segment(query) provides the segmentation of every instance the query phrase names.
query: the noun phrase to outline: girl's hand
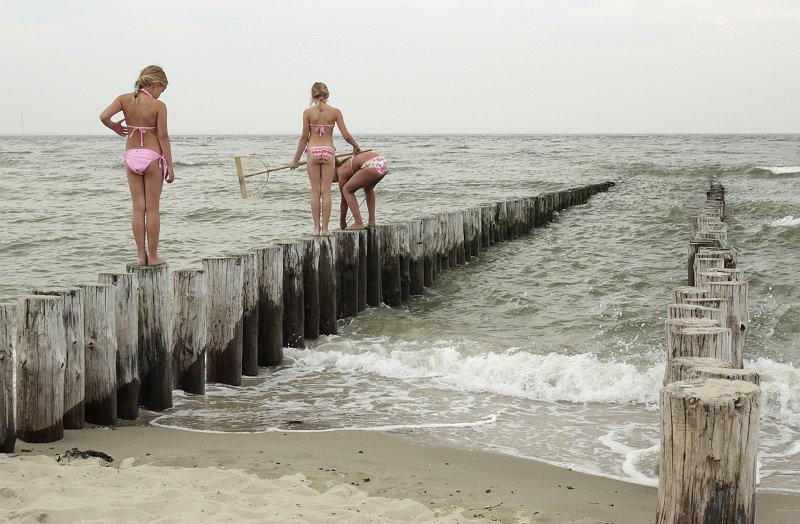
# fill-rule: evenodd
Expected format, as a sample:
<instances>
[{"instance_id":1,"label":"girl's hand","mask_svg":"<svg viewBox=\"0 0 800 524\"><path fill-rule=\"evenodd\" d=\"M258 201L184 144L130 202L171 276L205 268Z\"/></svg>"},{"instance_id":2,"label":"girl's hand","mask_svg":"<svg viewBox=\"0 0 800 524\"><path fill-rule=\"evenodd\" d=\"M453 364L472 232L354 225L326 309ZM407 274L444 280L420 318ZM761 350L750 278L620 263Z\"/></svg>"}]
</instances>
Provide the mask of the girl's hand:
<instances>
[{"instance_id":1,"label":"girl's hand","mask_svg":"<svg viewBox=\"0 0 800 524\"><path fill-rule=\"evenodd\" d=\"M128 128L123 124L124 120L121 120L117 122L112 122L112 126L111 129L120 136L124 137L128 135Z\"/></svg>"},{"instance_id":2,"label":"girl's hand","mask_svg":"<svg viewBox=\"0 0 800 524\"><path fill-rule=\"evenodd\" d=\"M167 183L171 184L174 181L175 177L173 170L170 167L164 177Z\"/></svg>"},{"instance_id":3,"label":"girl's hand","mask_svg":"<svg viewBox=\"0 0 800 524\"><path fill-rule=\"evenodd\" d=\"M361 153L361 151L360 147L357 146L353 148L353 156L355 156Z\"/></svg>"},{"instance_id":4,"label":"girl's hand","mask_svg":"<svg viewBox=\"0 0 800 524\"><path fill-rule=\"evenodd\" d=\"M290 165L289 169L292 170L297 169L295 168L299 167L299 161L295 160L293 160Z\"/></svg>"}]
</instances>

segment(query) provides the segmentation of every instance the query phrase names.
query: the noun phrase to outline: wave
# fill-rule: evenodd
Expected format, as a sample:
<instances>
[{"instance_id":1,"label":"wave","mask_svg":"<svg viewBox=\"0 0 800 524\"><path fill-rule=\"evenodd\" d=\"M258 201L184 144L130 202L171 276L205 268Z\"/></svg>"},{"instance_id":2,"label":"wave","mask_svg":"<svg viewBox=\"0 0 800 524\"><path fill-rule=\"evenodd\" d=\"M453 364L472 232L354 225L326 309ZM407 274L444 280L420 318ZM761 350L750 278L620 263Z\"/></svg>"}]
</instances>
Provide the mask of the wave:
<instances>
[{"instance_id":1,"label":"wave","mask_svg":"<svg viewBox=\"0 0 800 524\"><path fill-rule=\"evenodd\" d=\"M755 169L763 172L764 171L768 172L773 175L796 175L800 174L800 166L756 166Z\"/></svg>"},{"instance_id":2,"label":"wave","mask_svg":"<svg viewBox=\"0 0 800 524\"><path fill-rule=\"evenodd\" d=\"M794 227L800 225L800 217L795 218L794 216L790 215L779 219L775 219L768 222L768 225L774 227Z\"/></svg>"}]
</instances>

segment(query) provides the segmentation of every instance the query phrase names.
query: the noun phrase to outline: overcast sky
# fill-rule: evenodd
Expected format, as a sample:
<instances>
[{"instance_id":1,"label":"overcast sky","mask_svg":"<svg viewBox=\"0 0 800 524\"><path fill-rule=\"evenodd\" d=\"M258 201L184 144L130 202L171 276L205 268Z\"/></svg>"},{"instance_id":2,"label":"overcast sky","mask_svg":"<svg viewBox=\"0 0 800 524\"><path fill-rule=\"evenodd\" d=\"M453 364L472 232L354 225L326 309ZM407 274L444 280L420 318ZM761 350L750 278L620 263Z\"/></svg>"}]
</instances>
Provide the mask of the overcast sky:
<instances>
[{"instance_id":1,"label":"overcast sky","mask_svg":"<svg viewBox=\"0 0 800 524\"><path fill-rule=\"evenodd\" d=\"M169 108L170 134L298 134L313 81L325 81L331 90L330 103L342 110L348 127L354 134L385 133L800 133L800 0L156 0L1 0L0 5L0 134L36 134L104 134L97 115L119 94L130 90L141 68L153 62L164 67L171 83L162 98Z\"/></svg>"}]
</instances>

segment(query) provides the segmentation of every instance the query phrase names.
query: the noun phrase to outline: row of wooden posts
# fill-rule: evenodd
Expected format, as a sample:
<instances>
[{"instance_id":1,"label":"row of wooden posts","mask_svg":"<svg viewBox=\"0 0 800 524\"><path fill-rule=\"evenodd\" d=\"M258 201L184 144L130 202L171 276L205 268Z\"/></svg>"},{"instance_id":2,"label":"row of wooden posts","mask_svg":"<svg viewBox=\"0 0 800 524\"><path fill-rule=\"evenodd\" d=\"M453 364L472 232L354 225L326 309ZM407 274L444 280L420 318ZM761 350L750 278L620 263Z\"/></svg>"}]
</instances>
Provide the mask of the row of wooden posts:
<instances>
[{"instance_id":1,"label":"row of wooden posts","mask_svg":"<svg viewBox=\"0 0 800 524\"><path fill-rule=\"evenodd\" d=\"M742 353L748 326L748 284L737 264L737 252L728 244L723 185L715 181L711 185L700 213L692 218L692 235L688 252L688 286L675 289L666 322L667 360L663 387L660 394L661 435L657 523L755 523L755 500L760 389L758 373L743 369Z\"/></svg>"},{"instance_id":2,"label":"row of wooden posts","mask_svg":"<svg viewBox=\"0 0 800 524\"><path fill-rule=\"evenodd\" d=\"M398 306L430 285L443 270L462 264L493 244L515 238L552 221L560 210L585 203L591 196L614 185L611 181L529 197L486 204L463 210L369 228L362 231L338 231L330 236L313 237L202 260L202 269L181 269L170 273L167 266L128 266L126 272L99 274L99 282L37 289L17 301L16 346L12 354L11 305L0 305L0 451L13 451L16 437L26 442L51 442L63 438L63 429L81 429L85 422L114 426L118 418L137 419L140 407L157 412L171 407L173 388L204 395L207 381L239 386L243 376L256 376L260 367L281 364L284 347L305 348L305 340L337 333L337 320L352 317L369 306ZM16 411L14 405L12 369L16 369Z\"/></svg>"}]
</instances>

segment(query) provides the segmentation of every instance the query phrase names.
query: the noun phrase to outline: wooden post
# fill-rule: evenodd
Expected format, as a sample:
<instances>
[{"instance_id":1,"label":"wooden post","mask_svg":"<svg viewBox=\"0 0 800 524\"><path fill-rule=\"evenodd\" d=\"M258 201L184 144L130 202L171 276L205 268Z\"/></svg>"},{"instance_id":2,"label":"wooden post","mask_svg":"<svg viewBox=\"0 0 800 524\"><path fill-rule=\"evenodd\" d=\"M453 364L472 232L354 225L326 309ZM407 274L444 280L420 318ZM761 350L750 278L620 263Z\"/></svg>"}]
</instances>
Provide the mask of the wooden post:
<instances>
[{"instance_id":1,"label":"wooden post","mask_svg":"<svg viewBox=\"0 0 800 524\"><path fill-rule=\"evenodd\" d=\"M170 302L169 269L166 264L154 266L139 266L135 264L128 264L127 271L135 274L138 282L138 359L140 387L140 405L150 410L161 411L172 407L173 372L172 367L173 360L170 350L168 338L171 323Z\"/></svg>"},{"instance_id":2,"label":"wooden post","mask_svg":"<svg viewBox=\"0 0 800 524\"><path fill-rule=\"evenodd\" d=\"M191 394L205 395L206 373L206 353L208 338L207 288L204 271L200 269L183 269L173 272L173 305L174 317L171 341L172 346L171 351L174 357L176 374L176 388Z\"/></svg>"},{"instance_id":3,"label":"wooden post","mask_svg":"<svg viewBox=\"0 0 800 524\"><path fill-rule=\"evenodd\" d=\"M415 219L408 222L409 244L409 262L410 282L409 291L410 295L418 296L423 295L425 280L425 267L424 244L423 221L420 219Z\"/></svg>"},{"instance_id":4,"label":"wooden post","mask_svg":"<svg viewBox=\"0 0 800 524\"><path fill-rule=\"evenodd\" d=\"M85 421L100 425L114 426L117 422L117 381L116 376L117 342L115 323L115 311L116 307L115 286L108 284L80 284L84 294L85 392Z\"/></svg>"},{"instance_id":5,"label":"wooden post","mask_svg":"<svg viewBox=\"0 0 800 524\"><path fill-rule=\"evenodd\" d=\"M727 282L709 282L707 286L711 297L725 298L729 304L727 324L731 331L732 341L732 361L735 367L740 368L744 367L742 354L747 327L749 323L747 302L748 286L748 281L729 281Z\"/></svg>"},{"instance_id":6,"label":"wooden post","mask_svg":"<svg viewBox=\"0 0 800 524\"><path fill-rule=\"evenodd\" d=\"M704 379L675 382L662 388L660 395L661 419L661 450L659 476L658 502L656 523L722 522L755 523L755 497L760 391L758 386L744 381Z\"/></svg>"},{"instance_id":7,"label":"wooden post","mask_svg":"<svg viewBox=\"0 0 800 524\"><path fill-rule=\"evenodd\" d=\"M407 301L410 296L410 243L409 228L407 223L398 223L394 225L397 237L398 255L398 259L400 264L401 292L401 301Z\"/></svg>"},{"instance_id":8,"label":"wooden post","mask_svg":"<svg viewBox=\"0 0 800 524\"><path fill-rule=\"evenodd\" d=\"M732 362L731 355L731 343L730 330L725 327L715 326L711 327L683 327L673 333L668 354L667 368L671 367L671 360L676 357L707 357Z\"/></svg>"},{"instance_id":9,"label":"wooden post","mask_svg":"<svg viewBox=\"0 0 800 524\"><path fill-rule=\"evenodd\" d=\"M453 233L450 227L447 213L438 213L439 225L437 248L439 255L437 262L437 266L436 270L437 274L443 272L451 267L451 250L453 246Z\"/></svg>"},{"instance_id":10,"label":"wooden post","mask_svg":"<svg viewBox=\"0 0 800 524\"><path fill-rule=\"evenodd\" d=\"M722 368L733 369L733 365L729 360L725 360L707 357L689 357L691 356L681 357L679 356L672 359L670 365L666 370L664 384L685 380L692 378L699 378L693 375L693 370L700 367L707 368L721 369Z\"/></svg>"},{"instance_id":11,"label":"wooden post","mask_svg":"<svg viewBox=\"0 0 800 524\"><path fill-rule=\"evenodd\" d=\"M752 383L756 385L760 385L760 376L756 371L744 369L736 369L726 366L695 366L688 374L685 380L692 379L712 379L735 380L740 380Z\"/></svg>"},{"instance_id":12,"label":"wooden post","mask_svg":"<svg viewBox=\"0 0 800 524\"><path fill-rule=\"evenodd\" d=\"M686 328L704 328L719 327L720 323L711 319L697 318L676 318L665 320L666 334L667 364L668 369L671 361L674 356L692 356L690 355L683 355L676 353L673 340L677 332ZM711 355L694 355L697 356L713 356Z\"/></svg>"},{"instance_id":13,"label":"wooden post","mask_svg":"<svg viewBox=\"0 0 800 524\"><path fill-rule=\"evenodd\" d=\"M465 248L465 254L467 261L471 257L478 257L481 249L481 207L474 207L464 211L464 226ZM527 231L527 223L526 225L526 233Z\"/></svg>"},{"instance_id":14,"label":"wooden post","mask_svg":"<svg viewBox=\"0 0 800 524\"><path fill-rule=\"evenodd\" d=\"M724 260L721 258L711 257L696 255L694 259L694 282L696 286L703 287L703 282L701 278L701 274L721 268L724 266Z\"/></svg>"},{"instance_id":15,"label":"wooden post","mask_svg":"<svg viewBox=\"0 0 800 524\"><path fill-rule=\"evenodd\" d=\"M453 240L453 259L455 260L455 264L450 263L452 268L455 265L464 265L466 261L464 229L464 211L457 211L449 213L450 224Z\"/></svg>"},{"instance_id":16,"label":"wooden post","mask_svg":"<svg viewBox=\"0 0 800 524\"><path fill-rule=\"evenodd\" d=\"M357 232L358 244L359 244L358 253L358 265L359 269L358 278L357 311L364 311L367 307L367 285L369 273L368 242L368 231L365 229Z\"/></svg>"},{"instance_id":17,"label":"wooden post","mask_svg":"<svg viewBox=\"0 0 800 524\"><path fill-rule=\"evenodd\" d=\"M738 262L737 258L737 254L735 250L730 248L725 249L713 247L700 246L698 249L696 256L707 257L717 257L723 259L723 267L732 269L737 267Z\"/></svg>"},{"instance_id":18,"label":"wooden post","mask_svg":"<svg viewBox=\"0 0 800 524\"><path fill-rule=\"evenodd\" d=\"M688 286L695 286L694 273L694 260L698 252L702 248L717 248L721 247L718 241L710 239L704 239L702 240L693 240L689 242L687 268L688 266Z\"/></svg>"},{"instance_id":19,"label":"wooden post","mask_svg":"<svg viewBox=\"0 0 800 524\"><path fill-rule=\"evenodd\" d=\"M65 333L64 405L64 417L63 421L64 429L83 429L85 420L85 352L84 329L84 293L80 287L48 287L33 289L33 295L50 295L59 297L63 302L63 318Z\"/></svg>"},{"instance_id":20,"label":"wooden post","mask_svg":"<svg viewBox=\"0 0 800 524\"><path fill-rule=\"evenodd\" d=\"M681 303L683 304L671 304L668 308L668 318L708 318L718 321L722 325L726 320L720 309L716 309L695 304Z\"/></svg>"},{"instance_id":21,"label":"wooden post","mask_svg":"<svg viewBox=\"0 0 800 524\"><path fill-rule=\"evenodd\" d=\"M133 273L119 272L121 273L100 273L97 280L103 284L113 285L115 289L115 328L117 344L116 373L117 417L128 420L136 420L139 415L140 382L138 364L138 338L139 288L137 276Z\"/></svg>"},{"instance_id":22,"label":"wooden post","mask_svg":"<svg viewBox=\"0 0 800 524\"><path fill-rule=\"evenodd\" d=\"M367 268L367 304L372 307L379 307L382 302L381 277L381 249L379 228L373 227L368 227Z\"/></svg>"},{"instance_id":23,"label":"wooden post","mask_svg":"<svg viewBox=\"0 0 800 524\"><path fill-rule=\"evenodd\" d=\"M284 304L283 327L283 347L305 348L304 337L304 319L305 315L304 308L303 263L304 247L303 242L297 242L281 243L283 250L283 296Z\"/></svg>"},{"instance_id":24,"label":"wooden post","mask_svg":"<svg viewBox=\"0 0 800 524\"><path fill-rule=\"evenodd\" d=\"M32 443L54 442L63 438L64 378L65 356L66 352L63 317L63 300L56 296L31 295L18 298L17 309L16 349L17 353L16 368L16 434L21 441Z\"/></svg>"},{"instance_id":25,"label":"wooden post","mask_svg":"<svg viewBox=\"0 0 800 524\"><path fill-rule=\"evenodd\" d=\"M336 265L337 275L337 315L340 320L356 316L358 312L358 284L360 272L359 265L359 250L358 232L346 230L335 232L337 253Z\"/></svg>"},{"instance_id":26,"label":"wooden post","mask_svg":"<svg viewBox=\"0 0 800 524\"><path fill-rule=\"evenodd\" d=\"M701 306L719 310L719 319L712 315L715 320L719 320L721 326L726 325L728 316L728 303L726 299L717 297L713 298L690 298L683 298L683 304L691 306L698 305L696 306Z\"/></svg>"},{"instance_id":27,"label":"wooden post","mask_svg":"<svg viewBox=\"0 0 800 524\"><path fill-rule=\"evenodd\" d=\"M256 249L259 308L258 363L261 366L275 366L281 363L283 356L283 250L281 246L271 246Z\"/></svg>"},{"instance_id":28,"label":"wooden post","mask_svg":"<svg viewBox=\"0 0 800 524\"><path fill-rule=\"evenodd\" d=\"M436 275L436 258L437 256L436 247L438 239L438 219L435 217L427 217L422 220L423 249L424 265L424 286L428 287L432 286Z\"/></svg>"},{"instance_id":29,"label":"wooden post","mask_svg":"<svg viewBox=\"0 0 800 524\"><path fill-rule=\"evenodd\" d=\"M302 262L303 298L304 320L303 324L304 330L304 338L311 340L319 339L320 329L320 304L319 289L320 285L319 274L319 244L316 237L312 237L301 242L302 250Z\"/></svg>"},{"instance_id":30,"label":"wooden post","mask_svg":"<svg viewBox=\"0 0 800 524\"><path fill-rule=\"evenodd\" d=\"M11 317L12 313L10 304L0 304L0 453L14 453L16 438L16 431L14 419L13 364L12 322Z\"/></svg>"},{"instance_id":31,"label":"wooden post","mask_svg":"<svg viewBox=\"0 0 800 524\"><path fill-rule=\"evenodd\" d=\"M337 283L336 260L337 252L335 235L318 237L319 249L318 275L319 285L318 289L319 301L319 330L321 335L337 335Z\"/></svg>"},{"instance_id":32,"label":"wooden post","mask_svg":"<svg viewBox=\"0 0 800 524\"><path fill-rule=\"evenodd\" d=\"M480 206L481 218L481 243L484 248L487 248L495 242L494 227L495 229L495 214L494 210L495 208L494 204L483 204Z\"/></svg>"},{"instance_id":33,"label":"wooden post","mask_svg":"<svg viewBox=\"0 0 800 524\"><path fill-rule=\"evenodd\" d=\"M214 382L236 386L241 385L242 370L243 330L242 322L243 312L243 271L241 258L232 256L225 257L211 257L202 259L207 292L206 299L207 321L206 382Z\"/></svg>"},{"instance_id":34,"label":"wooden post","mask_svg":"<svg viewBox=\"0 0 800 524\"><path fill-rule=\"evenodd\" d=\"M401 269L399 253L399 234L395 224L384 224L379 227L380 234L381 254L382 294L383 302L392 307L396 307L400 306L402 302L401 285Z\"/></svg>"},{"instance_id":35,"label":"wooden post","mask_svg":"<svg viewBox=\"0 0 800 524\"><path fill-rule=\"evenodd\" d=\"M673 290L673 299L674 303L679 304L683 303L686 299L693 298L707 298L709 295L709 291L703 288L691 286L681 287Z\"/></svg>"},{"instance_id":36,"label":"wooden post","mask_svg":"<svg viewBox=\"0 0 800 524\"><path fill-rule=\"evenodd\" d=\"M508 211L506 201L496 202L495 209L495 222L496 226L495 233L495 240L498 242L503 242L507 240L508 230Z\"/></svg>"},{"instance_id":37,"label":"wooden post","mask_svg":"<svg viewBox=\"0 0 800 524\"><path fill-rule=\"evenodd\" d=\"M252 251L241 253L233 253L232 256L240 259L242 268L242 297L243 301L242 310L242 375L249 376L258 376L258 364L259 306L259 296L256 253Z\"/></svg>"}]
</instances>

